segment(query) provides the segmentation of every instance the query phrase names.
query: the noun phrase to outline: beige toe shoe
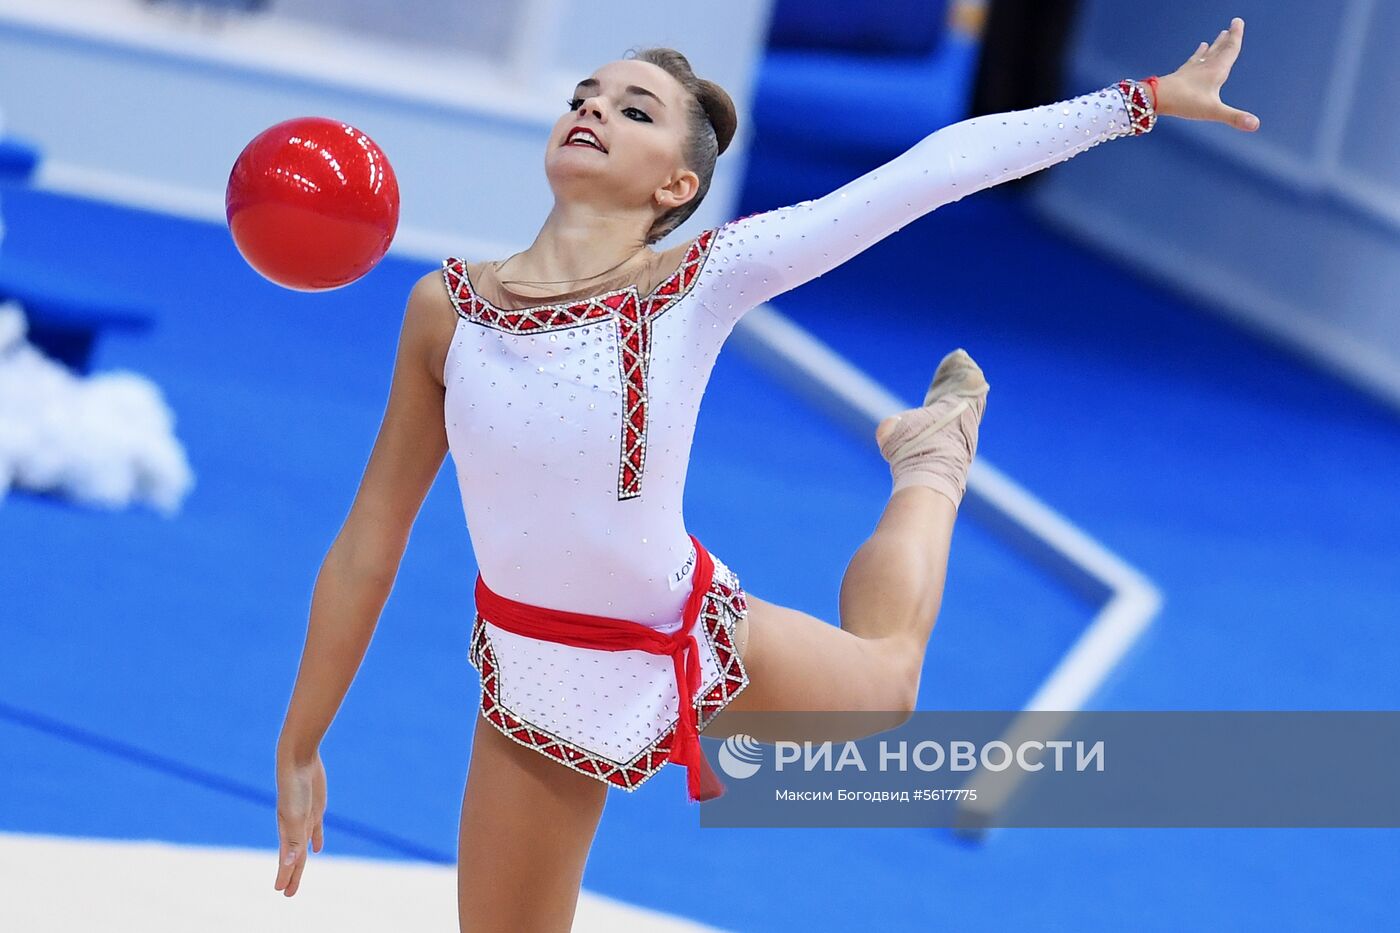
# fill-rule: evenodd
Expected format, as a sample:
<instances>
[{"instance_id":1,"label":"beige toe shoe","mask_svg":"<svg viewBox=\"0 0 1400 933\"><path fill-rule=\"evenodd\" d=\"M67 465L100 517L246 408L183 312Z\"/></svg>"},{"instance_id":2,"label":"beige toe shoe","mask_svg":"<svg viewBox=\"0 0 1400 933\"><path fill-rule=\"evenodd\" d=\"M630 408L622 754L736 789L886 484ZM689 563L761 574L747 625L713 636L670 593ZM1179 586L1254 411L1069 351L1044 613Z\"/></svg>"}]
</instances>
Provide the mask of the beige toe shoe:
<instances>
[{"instance_id":1,"label":"beige toe shoe","mask_svg":"<svg viewBox=\"0 0 1400 933\"><path fill-rule=\"evenodd\" d=\"M958 506L965 491L967 473L975 454L980 420L984 411L989 386L981 369L965 351L960 348L945 356L939 365L926 393L923 406L900 413L899 419L880 444L881 453L890 464L894 491L912 485L927 485L944 494Z\"/></svg>"}]
</instances>

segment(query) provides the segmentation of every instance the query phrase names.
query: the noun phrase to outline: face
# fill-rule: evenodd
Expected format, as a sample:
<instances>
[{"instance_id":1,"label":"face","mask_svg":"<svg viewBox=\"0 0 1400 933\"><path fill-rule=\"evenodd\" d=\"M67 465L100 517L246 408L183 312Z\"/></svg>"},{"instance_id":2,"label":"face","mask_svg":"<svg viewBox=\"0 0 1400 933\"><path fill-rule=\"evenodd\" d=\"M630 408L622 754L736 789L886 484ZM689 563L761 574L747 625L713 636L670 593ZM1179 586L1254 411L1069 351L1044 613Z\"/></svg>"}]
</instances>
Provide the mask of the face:
<instances>
[{"instance_id":1,"label":"face","mask_svg":"<svg viewBox=\"0 0 1400 933\"><path fill-rule=\"evenodd\" d=\"M598 68L573 90L571 103L553 127L545 159L546 173L556 198L609 209L650 207L656 216L691 199L699 188L697 173L684 167L683 154L687 134L686 91L667 71L650 63L624 58ZM591 130L602 149L579 142L569 143L571 133L580 128Z\"/></svg>"}]
</instances>

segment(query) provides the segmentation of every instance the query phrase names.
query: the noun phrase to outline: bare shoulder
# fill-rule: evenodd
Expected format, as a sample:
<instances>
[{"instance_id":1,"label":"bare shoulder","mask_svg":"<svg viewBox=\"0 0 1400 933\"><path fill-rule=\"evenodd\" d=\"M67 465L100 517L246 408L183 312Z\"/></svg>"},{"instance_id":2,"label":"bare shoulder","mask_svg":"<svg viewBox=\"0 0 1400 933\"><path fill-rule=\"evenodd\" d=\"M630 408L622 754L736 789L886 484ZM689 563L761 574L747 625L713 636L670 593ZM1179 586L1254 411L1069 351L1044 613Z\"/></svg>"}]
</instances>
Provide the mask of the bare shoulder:
<instances>
[{"instance_id":1,"label":"bare shoulder","mask_svg":"<svg viewBox=\"0 0 1400 933\"><path fill-rule=\"evenodd\" d=\"M410 292L405 311L402 340L413 343L422 355L434 377L440 384L448 350L457 324L458 314L447 289L441 268L428 271L416 281Z\"/></svg>"},{"instance_id":2,"label":"bare shoulder","mask_svg":"<svg viewBox=\"0 0 1400 933\"><path fill-rule=\"evenodd\" d=\"M436 312L437 316L451 320L457 316L441 268L435 268L425 273L415 283L409 295L409 307L421 314L432 314Z\"/></svg>"}]
</instances>

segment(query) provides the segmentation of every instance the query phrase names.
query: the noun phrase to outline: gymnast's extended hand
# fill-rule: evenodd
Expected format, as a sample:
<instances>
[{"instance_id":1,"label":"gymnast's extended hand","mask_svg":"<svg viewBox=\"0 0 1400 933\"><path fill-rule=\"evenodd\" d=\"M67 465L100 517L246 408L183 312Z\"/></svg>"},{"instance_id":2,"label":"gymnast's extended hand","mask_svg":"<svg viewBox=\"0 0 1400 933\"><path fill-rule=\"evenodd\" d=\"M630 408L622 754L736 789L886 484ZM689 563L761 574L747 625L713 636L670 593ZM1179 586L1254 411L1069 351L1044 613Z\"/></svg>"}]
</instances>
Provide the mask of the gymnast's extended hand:
<instances>
[{"instance_id":1,"label":"gymnast's extended hand","mask_svg":"<svg viewBox=\"0 0 1400 933\"><path fill-rule=\"evenodd\" d=\"M1235 16L1228 28L1221 31L1211 45L1202 41L1189 58L1172 74L1161 77L1158 82L1157 113L1190 119L1222 122L1244 131L1257 131L1260 121L1255 114L1223 104L1218 93L1226 80L1241 50L1244 31L1244 19Z\"/></svg>"}]
</instances>

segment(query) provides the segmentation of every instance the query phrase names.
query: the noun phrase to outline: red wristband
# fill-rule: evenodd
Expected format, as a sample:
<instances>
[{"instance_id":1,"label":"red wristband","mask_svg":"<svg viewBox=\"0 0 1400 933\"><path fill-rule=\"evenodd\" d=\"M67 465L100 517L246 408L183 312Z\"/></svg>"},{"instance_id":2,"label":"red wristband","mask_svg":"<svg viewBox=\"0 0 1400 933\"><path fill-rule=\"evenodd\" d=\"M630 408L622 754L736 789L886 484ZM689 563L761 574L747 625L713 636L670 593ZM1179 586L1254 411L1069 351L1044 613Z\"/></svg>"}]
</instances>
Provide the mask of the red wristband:
<instances>
[{"instance_id":1,"label":"red wristband","mask_svg":"<svg viewBox=\"0 0 1400 933\"><path fill-rule=\"evenodd\" d=\"M1157 108L1158 92L1158 86L1159 76L1153 75L1146 78L1145 81L1152 89L1153 95L1153 106L1154 112Z\"/></svg>"}]
</instances>

